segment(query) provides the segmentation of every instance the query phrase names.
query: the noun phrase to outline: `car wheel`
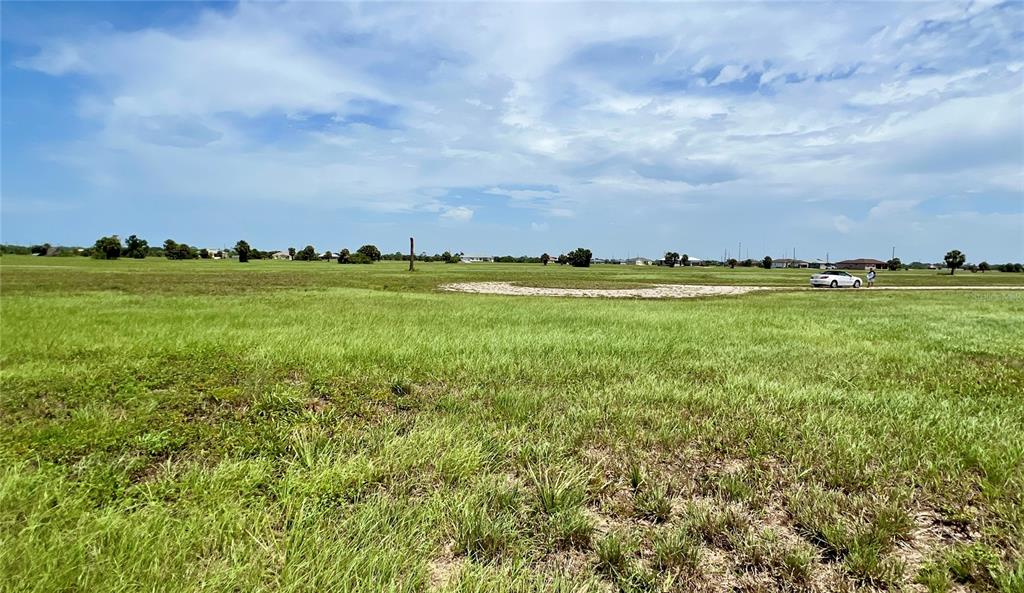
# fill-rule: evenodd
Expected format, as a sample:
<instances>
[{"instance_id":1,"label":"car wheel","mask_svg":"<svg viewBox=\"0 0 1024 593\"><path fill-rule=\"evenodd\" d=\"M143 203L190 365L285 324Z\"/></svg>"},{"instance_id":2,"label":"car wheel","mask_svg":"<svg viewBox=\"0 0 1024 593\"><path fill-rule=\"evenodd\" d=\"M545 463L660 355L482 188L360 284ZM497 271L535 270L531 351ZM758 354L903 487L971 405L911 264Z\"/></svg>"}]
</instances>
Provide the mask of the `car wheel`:
<instances>
[{"instance_id":1,"label":"car wheel","mask_svg":"<svg viewBox=\"0 0 1024 593\"><path fill-rule=\"evenodd\" d=\"M859 280L856 280L853 285L854 288L860 288L861 284Z\"/></svg>"},{"instance_id":2,"label":"car wheel","mask_svg":"<svg viewBox=\"0 0 1024 593\"><path fill-rule=\"evenodd\" d=\"M832 288L836 288L838 287L838 283L836 280L832 280L834 281L831 281L830 286Z\"/></svg>"}]
</instances>

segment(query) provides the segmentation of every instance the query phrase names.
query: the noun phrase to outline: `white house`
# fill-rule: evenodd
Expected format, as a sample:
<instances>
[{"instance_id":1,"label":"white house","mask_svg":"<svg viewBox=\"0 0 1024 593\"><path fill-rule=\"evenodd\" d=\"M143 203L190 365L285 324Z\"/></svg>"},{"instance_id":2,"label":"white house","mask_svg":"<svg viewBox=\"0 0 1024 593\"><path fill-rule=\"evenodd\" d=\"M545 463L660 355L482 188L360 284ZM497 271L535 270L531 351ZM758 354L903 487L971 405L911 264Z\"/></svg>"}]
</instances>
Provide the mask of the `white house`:
<instances>
[{"instance_id":1,"label":"white house","mask_svg":"<svg viewBox=\"0 0 1024 593\"><path fill-rule=\"evenodd\" d=\"M287 251L278 251L271 254L271 258L275 260L291 260L292 258Z\"/></svg>"},{"instance_id":2,"label":"white house","mask_svg":"<svg viewBox=\"0 0 1024 593\"><path fill-rule=\"evenodd\" d=\"M628 258L622 261L622 265L651 265L654 261L644 257L635 257L633 258Z\"/></svg>"},{"instance_id":3,"label":"white house","mask_svg":"<svg viewBox=\"0 0 1024 593\"><path fill-rule=\"evenodd\" d=\"M474 263L493 262L494 260L493 256L478 256L462 255L460 261L463 263Z\"/></svg>"},{"instance_id":4,"label":"white house","mask_svg":"<svg viewBox=\"0 0 1024 593\"><path fill-rule=\"evenodd\" d=\"M772 261L772 268L809 268L809 262L803 260L783 258Z\"/></svg>"}]
</instances>

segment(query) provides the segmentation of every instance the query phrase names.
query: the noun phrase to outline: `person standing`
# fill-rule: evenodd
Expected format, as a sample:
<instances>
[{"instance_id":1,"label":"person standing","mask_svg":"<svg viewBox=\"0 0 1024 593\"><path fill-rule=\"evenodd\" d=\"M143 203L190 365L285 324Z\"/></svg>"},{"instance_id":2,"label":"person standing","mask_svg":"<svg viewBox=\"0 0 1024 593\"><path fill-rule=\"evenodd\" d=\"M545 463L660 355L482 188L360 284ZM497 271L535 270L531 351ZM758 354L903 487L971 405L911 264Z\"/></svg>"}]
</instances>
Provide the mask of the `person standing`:
<instances>
[{"instance_id":1,"label":"person standing","mask_svg":"<svg viewBox=\"0 0 1024 593\"><path fill-rule=\"evenodd\" d=\"M867 274L868 288L873 287L874 282L876 275L875 268L870 268Z\"/></svg>"}]
</instances>

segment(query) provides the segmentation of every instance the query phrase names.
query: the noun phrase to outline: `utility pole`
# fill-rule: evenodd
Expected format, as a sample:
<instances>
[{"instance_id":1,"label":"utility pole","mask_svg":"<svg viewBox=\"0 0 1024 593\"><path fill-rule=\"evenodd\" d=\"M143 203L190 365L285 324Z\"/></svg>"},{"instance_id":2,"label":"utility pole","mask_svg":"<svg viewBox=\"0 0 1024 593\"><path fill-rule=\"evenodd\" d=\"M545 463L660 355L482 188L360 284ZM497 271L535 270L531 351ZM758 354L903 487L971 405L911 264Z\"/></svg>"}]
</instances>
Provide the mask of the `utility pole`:
<instances>
[{"instance_id":1,"label":"utility pole","mask_svg":"<svg viewBox=\"0 0 1024 593\"><path fill-rule=\"evenodd\" d=\"M415 258L414 249L414 238L410 236L409 267L409 272L414 271L414 262Z\"/></svg>"}]
</instances>

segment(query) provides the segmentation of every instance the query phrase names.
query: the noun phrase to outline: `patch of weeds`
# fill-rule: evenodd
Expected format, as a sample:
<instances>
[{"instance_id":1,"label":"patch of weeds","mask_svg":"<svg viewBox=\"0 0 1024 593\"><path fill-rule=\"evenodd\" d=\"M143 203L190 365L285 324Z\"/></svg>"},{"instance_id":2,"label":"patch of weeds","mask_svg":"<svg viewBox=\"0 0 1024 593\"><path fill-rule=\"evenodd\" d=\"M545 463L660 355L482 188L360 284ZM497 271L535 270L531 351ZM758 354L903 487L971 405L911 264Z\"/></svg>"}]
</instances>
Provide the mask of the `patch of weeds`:
<instances>
[{"instance_id":1,"label":"patch of weeds","mask_svg":"<svg viewBox=\"0 0 1024 593\"><path fill-rule=\"evenodd\" d=\"M815 559L815 551L806 544L798 544L785 550L782 557L782 561L778 569L783 581L799 587L805 586L810 580L813 563Z\"/></svg>"},{"instance_id":2,"label":"patch of weeds","mask_svg":"<svg viewBox=\"0 0 1024 593\"><path fill-rule=\"evenodd\" d=\"M658 591L661 589L658 574L644 566L644 565L637 561L630 564L626 573L619 575L618 584L620 591L627 593L636 593Z\"/></svg>"},{"instance_id":3,"label":"patch of weeds","mask_svg":"<svg viewBox=\"0 0 1024 593\"><path fill-rule=\"evenodd\" d=\"M903 576L904 566L902 562L895 558L885 556L880 545L875 542L866 542L861 538L856 538L851 544L845 559L845 564L854 578L863 583L886 588L899 583Z\"/></svg>"},{"instance_id":4,"label":"patch of weeds","mask_svg":"<svg viewBox=\"0 0 1024 593\"><path fill-rule=\"evenodd\" d=\"M461 509L457 516L454 532L454 552L468 556L475 560L487 562L497 560L506 552L515 536L515 531L511 521L503 517L493 517L483 508L476 506L471 506Z\"/></svg>"},{"instance_id":5,"label":"patch of weeds","mask_svg":"<svg viewBox=\"0 0 1024 593\"><path fill-rule=\"evenodd\" d=\"M946 551L924 565L917 575L914 581L927 587L930 592L941 593L952 590L954 583L969 586L970 590L989 591L1024 592L1024 561L1019 561L1012 569L1004 569L996 552L983 544L961 544Z\"/></svg>"},{"instance_id":6,"label":"patch of weeds","mask_svg":"<svg viewBox=\"0 0 1024 593\"><path fill-rule=\"evenodd\" d=\"M780 547L777 536L774 531L767 530L758 533L750 532L742 532L731 534L730 540L733 548L738 554L738 561L744 568L763 569L771 569L776 561L781 559Z\"/></svg>"},{"instance_id":7,"label":"patch of weeds","mask_svg":"<svg viewBox=\"0 0 1024 593\"><path fill-rule=\"evenodd\" d=\"M625 535L615 532L611 532L597 542L595 549L597 560L596 569L603 574L615 578L625 573L632 551L632 544Z\"/></svg>"},{"instance_id":8,"label":"patch of weeds","mask_svg":"<svg viewBox=\"0 0 1024 593\"><path fill-rule=\"evenodd\" d=\"M635 512L637 516L651 521L657 523L662 523L668 521L671 516L672 504L666 487L657 487L659 488L644 489L637 493L634 498Z\"/></svg>"},{"instance_id":9,"label":"patch of weeds","mask_svg":"<svg viewBox=\"0 0 1024 593\"><path fill-rule=\"evenodd\" d=\"M726 474L718 478L715 486L715 490L717 494L729 500L736 501L744 501L751 498L753 494L752 488L746 483L741 475L733 474Z\"/></svg>"},{"instance_id":10,"label":"patch of weeds","mask_svg":"<svg viewBox=\"0 0 1024 593\"><path fill-rule=\"evenodd\" d=\"M996 583L998 590L1013 593L1024 593L1024 559L1020 559L1013 568L1006 569L996 576Z\"/></svg>"},{"instance_id":11,"label":"patch of weeds","mask_svg":"<svg viewBox=\"0 0 1024 593\"><path fill-rule=\"evenodd\" d=\"M505 512L516 511L520 508L521 496L520 487L515 483L504 480L494 480L488 484L488 488L483 495L488 507L499 512Z\"/></svg>"},{"instance_id":12,"label":"patch of weeds","mask_svg":"<svg viewBox=\"0 0 1024 593\"><path fill-rule=\"evenodd\" d=\"M1000 570L1000 561L996 553L990 548L982 544L960 545L950 550L944 560L947 567L954 581L958 583L972 585L981 588L994 589Z\"/></svg>"},{"instance_id":13,"label":"patch of weeds","mask_svg":"<svg viewBox=\"0 0 1024 593\"><path fill-rule=\"evenodd\" d=\"M688 528L706 542L727 549L731 549L736 538L749 530L750 526L749 518L734 506L727 506L720 509L692 506L688 512L687 521Z\"/></svg>"},{"instance_id":14,"label":"patch of weeds","mask_svg":"<svg viewBox=\"0 0 1024 593\"><path fill-rule=\"evenodd\" d=\"M405 378L394 378L390 381L389 388L391 393L398 397L413 395L414 387L412 382Z\"/></svg>"},{"instance_id":15,"label":"patch of weeds","mask_svg":"<svg viewBox=\"0 0 1024 593\"><path fill-rule=\"evenodd\" d=\"M869 530L872 538L881 545L887 546L897 541L908 541L914 526L913 521L907 512L895 505L889 505L875 511L870 521Z\"/></svg>"},{"instance_id":16,"label":"patch of weeds","mask_svg":"<svg viewBox=\"0 0 1024 593\"><path fill-rule=\"evenodd\" d=\"M630 488L635 495L646 482L646 472L641 464L635 462L630 464L627 470L627 478Z\"/></svg>"},{"instance_id":17,"label":"patch of weeds","mask_svg":"<svg viewBox=\"0 0 1024 593\"><path fill-rule=\"evenodd\" d=\"M790 544L781 539L774 530L767 529L758 533L750 533L734 538L734 544L740 566L756 570L767 570L783 583L799 588L809 583L811 570L815 557L814 549L807 543Z\"/></svg>"},{"instance_id":18,"label":"patch of weeds","mask_svg":"<svg viewBox=\"0 0 1024 593\"><path fill-rule=\"evenodd\" d=\"M555 546L564 549L589 549L594 528L593 523L580 509L576 508L558 512L551 516L547 525L548 534Z\"/></svg>"},{"instance_id":19,"label":"patch of weeds","mask_svg":"<svg viewBox=\"0 0 1024 593\"><path fill-rule=\"evenodd\" d=\"M693 572L698 568L701 555L701 548L699 542L683 529L675 529L671 530L663 530L655 535L653 543L653 562L655 567L660 570L675 570Z\"/></svg>"},{"instance_id":20,"label":"patch of weeds","mask_svg":"<svg viewBox=\"0 0 1024 593\"><path fill-rule=\"evenodd\" d=\"M788 510L794 521L798 532L825 551L827 559L834 560L843 557L847 552L852 536L851 530L843 519L840 494L831 491L815 490L802 490L790 496L788 503Z\"/></svg>"},{"instance_id":21,"label":"patch of weeds","mask_svg":"<svg viewBox=\"0 0 1024 593\"><path fill-rule=\"evenodd\" d=\"M559 472L553 472L546 468L540 471L529 469L529 477L535 489L537 505L543 514L552 515L561 511L578 507L586 501L586 493L585 488L586 480L584 475Z\"/></svg>"},{"instance_id":22,"label":"patch of weeds","mask_svg":"<svg viewBox=\"0 0 1024 593\"><path fill-rule=\"evenodd\" d=\"M949 571L942 563L936 563L932 562L927 564L920 569L915 579L915 583L924 585L930 593L946 593L951 590L952 584Z\"/></svg>"}]
</instances>

